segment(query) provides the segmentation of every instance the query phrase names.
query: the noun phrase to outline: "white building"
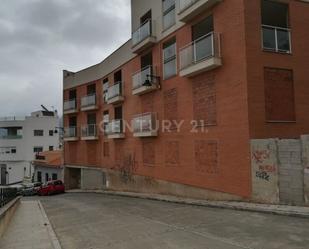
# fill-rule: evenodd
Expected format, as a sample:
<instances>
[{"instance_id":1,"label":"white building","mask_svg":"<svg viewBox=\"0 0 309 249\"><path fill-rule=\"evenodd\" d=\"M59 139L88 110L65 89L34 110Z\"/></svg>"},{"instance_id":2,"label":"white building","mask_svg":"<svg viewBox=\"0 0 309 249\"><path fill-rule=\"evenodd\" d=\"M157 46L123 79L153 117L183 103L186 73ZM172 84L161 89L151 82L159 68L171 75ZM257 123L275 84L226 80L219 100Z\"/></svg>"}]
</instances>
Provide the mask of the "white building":
<instances>
[{"instance_id":1,"label":"white building","mask_svg":"<svg viewBox=\"0 0 309 249\"><path fill-rule=\"evenodd\" d=\"M31 116L20 118L14 117L4 118L0 118L0 185L14 184L26 180L31 180L33 173L32 161L34 160L36 153L51 150L55 150L59 149L59 132L55 132L57 126L59 126L59 120L57 112L41 111L31 113Z\"/></svg>"}]
</instances>

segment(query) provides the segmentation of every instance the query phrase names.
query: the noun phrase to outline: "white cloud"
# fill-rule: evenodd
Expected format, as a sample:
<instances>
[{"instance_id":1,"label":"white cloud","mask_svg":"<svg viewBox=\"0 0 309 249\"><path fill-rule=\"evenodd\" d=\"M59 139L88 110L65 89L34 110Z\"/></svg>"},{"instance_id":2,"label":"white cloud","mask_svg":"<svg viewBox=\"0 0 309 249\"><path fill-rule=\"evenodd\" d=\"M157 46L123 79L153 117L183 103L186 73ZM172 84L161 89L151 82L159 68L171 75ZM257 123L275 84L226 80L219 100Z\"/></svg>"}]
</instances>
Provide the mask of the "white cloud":
<instances>
[{"instance_id":1,"label":"white cloud","mask_svg":"<svg viewBox=\"0 0 309 249\"><path fill-rule=\"evenodd\" d=\"M47 0L2 0L0 12L0 116L13 115L25 115L39 108L41 104L49 107L54 106L59 111L62 107L62 69L76 71L102 61L106 56L127 40L130 36L130 0Z\"/></svg>"}]
</instances>

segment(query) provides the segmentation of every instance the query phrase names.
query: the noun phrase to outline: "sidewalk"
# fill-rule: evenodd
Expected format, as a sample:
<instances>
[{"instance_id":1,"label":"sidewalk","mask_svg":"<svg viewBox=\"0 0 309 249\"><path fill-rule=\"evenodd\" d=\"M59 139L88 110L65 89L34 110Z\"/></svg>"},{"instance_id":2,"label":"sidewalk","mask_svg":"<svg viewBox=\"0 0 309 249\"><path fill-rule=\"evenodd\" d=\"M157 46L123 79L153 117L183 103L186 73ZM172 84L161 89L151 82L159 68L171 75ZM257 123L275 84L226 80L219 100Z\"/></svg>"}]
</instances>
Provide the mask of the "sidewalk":
<instances>
[{"instance_id":1,"label":"sidewalk","mask_svg":"<svg viewBox=\"0 0 309 249\"><path fill-rule=\"evenodd\" d=\"M261 204L245 202L229 201L213 201L201 200L164 195L156 194L135 193L131 192L109 191L103 191L99 190L97 191L75 190L71 190L66 192L75 193L88 193L86 192L95 193L99 193L113 195L123 196L127 197L140 198L163 201L170 202L192 205L204 206L209 207L230 209L247 211L258 212L289 216L305 218L309 218L309 207L292 206L284 205L279 205Z\"/></svg>"},{"instance_id":2,"label":"sidewalk","mask_svg":"<svg viewBox=\"0 0 309 249\"><path fill-rule=\"evenodd\" d=\"M19 248L28 249L61 249L61 247L49 222L49 221L41 204L39 201L21 201L20 206L17 208L16 212L11 221L8 228L3 236L0 241L0 249L15 249Z\"/></svg>"}]
</instances>

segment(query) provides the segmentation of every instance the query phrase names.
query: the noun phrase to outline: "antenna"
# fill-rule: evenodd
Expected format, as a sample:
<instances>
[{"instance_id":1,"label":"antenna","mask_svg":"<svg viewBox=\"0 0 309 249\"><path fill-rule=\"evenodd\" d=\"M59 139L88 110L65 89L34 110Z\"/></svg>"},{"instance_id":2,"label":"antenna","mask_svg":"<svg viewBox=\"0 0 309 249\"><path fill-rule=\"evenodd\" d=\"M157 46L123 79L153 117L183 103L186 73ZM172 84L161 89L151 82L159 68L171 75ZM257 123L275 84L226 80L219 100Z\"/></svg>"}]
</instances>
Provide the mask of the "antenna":
<instances>
[{"instance_id":1,"label":"antenna","mask_svg":"<svg viewBox=\"0 0 309 249\"><path fill-rule=\"evenodd\" d=\"M40 106L46 111L49 112L49 110L43 105Z\"/></svg>"}]
</instances>

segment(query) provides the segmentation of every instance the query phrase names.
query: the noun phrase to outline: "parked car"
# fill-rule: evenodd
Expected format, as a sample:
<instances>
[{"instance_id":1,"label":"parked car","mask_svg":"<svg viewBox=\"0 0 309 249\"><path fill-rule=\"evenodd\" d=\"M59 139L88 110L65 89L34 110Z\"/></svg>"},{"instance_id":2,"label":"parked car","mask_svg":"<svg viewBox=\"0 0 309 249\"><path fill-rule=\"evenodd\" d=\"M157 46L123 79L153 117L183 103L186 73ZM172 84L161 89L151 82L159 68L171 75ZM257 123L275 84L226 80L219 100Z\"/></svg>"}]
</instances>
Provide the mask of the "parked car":
<instances>
[{"instance_id":1,"label":"parked car","mask_svg":"<svg viewBox=\"0 0 309 249\"><path fill-rule=\"evenodd\" d=\"M47 195L49 195L63 193L65 192L65 187L62 181L60 180L56 180L54 181L50 181L43 185L42 185L38 191L38 195L42 196Z\"/></svg>"},{"instance_id":2,"label":"parked car","mask_svg":"<svg viewBox=\"0 0 309 249\"><path fill-rule=\"evenodd\" d=\"M41 187L42 185L42 183L38 182L34 182L36 183L27 184L25 188L22 191L22 195L25 196L29 196L36 195Z\"/></svg>"}]
</instances>

